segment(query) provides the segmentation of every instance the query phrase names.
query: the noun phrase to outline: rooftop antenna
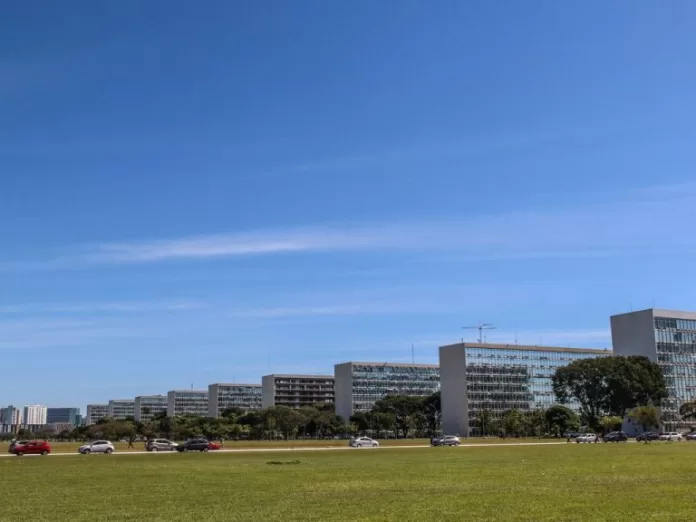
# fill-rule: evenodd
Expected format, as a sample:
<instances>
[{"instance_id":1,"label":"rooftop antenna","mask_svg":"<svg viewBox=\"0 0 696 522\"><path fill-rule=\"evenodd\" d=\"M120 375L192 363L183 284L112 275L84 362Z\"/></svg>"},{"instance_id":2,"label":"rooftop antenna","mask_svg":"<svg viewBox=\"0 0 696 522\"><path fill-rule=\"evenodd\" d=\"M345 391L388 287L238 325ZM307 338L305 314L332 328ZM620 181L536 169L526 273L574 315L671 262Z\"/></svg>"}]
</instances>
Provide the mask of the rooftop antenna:
<instances>
[{"instance_id":1,"label":"rooftop antenna","mask_svg":"<svg viewBox=\"0 0 696 522\"><path fill-rule=\"evenodd\" d=\"M518 344L518 337L516 328L515 327L514 334L514 342L517 347Z\"/></svg>"},{"instance_id":2,"label":"rooftop antenna","mask_svg":"<svg viewBox=\"0 0 696 522\"><path fill-rule=\"evenodd\" d=\"M411 352L412 360L412 364L415 364L414 349L414 345L412 342L411 347Z\"/></svg>"},{"instance_id":3,"label":"rooftop antenna","mask_svg":"<svg viewBox=\"0 0 696 522\"><path fill-rule=\"evenodd\" d=\"M479 337L476 341L480 344L486 344L486 339L484 335L484 330L491 330L497 328L493 324L480 322L474 326L465 326L461 328L466 329L477 329L479 333Z\"/></svg>"}]
</instances>

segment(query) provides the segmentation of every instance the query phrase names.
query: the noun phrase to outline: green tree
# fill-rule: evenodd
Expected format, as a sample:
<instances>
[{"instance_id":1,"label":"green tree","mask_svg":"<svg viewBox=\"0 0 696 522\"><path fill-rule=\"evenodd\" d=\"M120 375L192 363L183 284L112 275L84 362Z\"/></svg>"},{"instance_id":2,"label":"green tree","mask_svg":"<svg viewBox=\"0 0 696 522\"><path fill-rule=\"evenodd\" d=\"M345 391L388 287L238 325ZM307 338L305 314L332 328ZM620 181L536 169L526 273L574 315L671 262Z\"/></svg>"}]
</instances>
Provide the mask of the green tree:
<instances>
[{"instance_id":1,"label":"green tree","mask_svg":"<svg viewBox=\"0 0 696 522\"><path fill-rule=\"evenodd\" d=\"M418 397L398 395L388 396L376 402L373 411L383 413L389 413L394 415L396 423L396 429L405 439L416 423L416 415L422 410L422 399Z\"/></svg>"},{"instance_id":2,"label":"green tree","mask_svg":"<svg viewBox=\"0 0 696 522\"><path fill-rule=\"evenodd\" d=\"M631 410L628 415L633 421L641 426L644 432L648 431L649 428L653 427L658 428L660 422L658 409L656 407L648 405L649 406L640 406Z\"/></svg>"},{"instance_id":3,"label":"green tree","mask_svg":"<svg viewBox=\"0 0 696 522\"><path fill-rule=\"evenodd\" d=\"M477 424L482 436L484 437L491 433L495 433L496 429L493 425L493 418L492 413L488 408L483 408L478 412L477 419Z\"/></svg>"},{"instance_id":4,"label":"green tree","mask_svg":"<svg viewBox=\"0 0 696 522\"><path fill-rule=\"evenodd\" d=\"M691 402L686 402L681 405L679 412L683 420L687 421L692 420L696 420L696 401L689 401Z\"/></svg>"},{"instance_id":5,"label":"green tree","mask_svg":"<svg viewBox=\"0 0 696 522\"><path fill-rule=\"evenodd\" d=\"M590 359L576 360L567 366L558 368L553 376L553 389L559 403L564 404L574 400L580 403L581 412L592 429L597 430L601 428L601 416L624 416L628 410L641 405L657 405L668 395L660 367L645 357L639 356L610 356Z\"/></svg>"},{"instance_id":6,"label":"green tree","mask_svg":"<svg viewBox=\"0 0 696 522\"><path fill-rule=\"evenodd\" d=\"M622 417L616 416L605 416L600 419L600 424L603 433L607 433L611 431L619 430L621 427L623 421Z\"/></svg>"},{"instance_id":7,"label":"green tree","mask_svg":"<svg viewBox=\"0 0 696 522\"><path fill-rule=\"evenodd\" d=\"M522 415L519 410L515 409L511 409L504 412L502 416L502 425L506 436L519 436L523 428L523 424Z\"/></svg>"},{"instance_id":8,"label":"green tree","mask_svg":"<svg viewBox=\"0 0 696 522\"><path fill-rule=\"evenodd\" d=\"M558 437L571 431L576 431L580 429L580 417L571 409L561 405L555 405L546 410L545 415L545 419L551 434Z\"/></svg>"},{"instance_id":9,"label":"green tree","mask_svg":"<svg viewBox=\"0 0 696 522\"><path fill-rule=\"evenodd\" d=\"M434 435L440 432L442 411L441 406L441 392L439 391L429 396L425 397L421 402L422 406L422 412L425 416L428 435Z\"/></svg>"}]
</instances>

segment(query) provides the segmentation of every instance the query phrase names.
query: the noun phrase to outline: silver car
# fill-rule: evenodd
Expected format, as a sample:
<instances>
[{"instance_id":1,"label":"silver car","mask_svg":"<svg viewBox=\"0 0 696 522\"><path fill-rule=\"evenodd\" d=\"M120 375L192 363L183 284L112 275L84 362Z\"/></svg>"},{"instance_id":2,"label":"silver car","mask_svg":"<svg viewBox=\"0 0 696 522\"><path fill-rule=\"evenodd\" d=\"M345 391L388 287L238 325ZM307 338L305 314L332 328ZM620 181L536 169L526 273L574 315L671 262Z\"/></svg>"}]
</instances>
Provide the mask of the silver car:
<instances>
[{"instance_id":1,"label":"silver car","mask_svg":"<svg viewBox=\"0 0 696 522\"><path fill-rule=\"evenodd\" d=\"M170 441L166 439L154 439L147 442L146 449L151 452L164 451L176 451L178 444L174 442Z\"/></svg>"},{"instance_id":2,"label":"silver car","mask_svg":"<svg viewBox=\"0 0 696 522\"><path fill-rule=\"evenodd\" d=\"M103 440L99 440L84 445L79 448L78 451L80 454L101 453L110 454L114 452L114 445L109 441Z\"/></svg>"},{"instance_id":3,"label":"silver car","mask_svg":"<svg viewBox=\"0 0 696 522\"><path fill-rule=\"evenodd\" d=\"M349 446L359 448L366 447L372 447L374 448L379 447L379 443L375 440L368 437L361 437L349 440Z\"/></svg>"}]
</instances>

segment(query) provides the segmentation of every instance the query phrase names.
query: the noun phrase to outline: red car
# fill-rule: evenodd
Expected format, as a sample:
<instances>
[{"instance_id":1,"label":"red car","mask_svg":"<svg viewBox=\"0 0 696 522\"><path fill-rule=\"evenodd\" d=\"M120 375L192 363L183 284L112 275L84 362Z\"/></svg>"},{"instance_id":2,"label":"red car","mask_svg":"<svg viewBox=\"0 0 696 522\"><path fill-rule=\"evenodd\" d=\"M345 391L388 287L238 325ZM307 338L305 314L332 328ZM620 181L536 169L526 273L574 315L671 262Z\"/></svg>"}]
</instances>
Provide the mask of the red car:
<instances>
[{"instance_id":1,"label":"red car","mask_svg":"<svg viewBox=\"0 0 696 522\"><path fill-rule=\"evenodd\" d=\"M221 446L218 444L213 442L209 442L208 447L209 450L217 450L221 449Z\"/></svg>"},{"instance_id":2,"label":"red car","mask_svg":"<svg viewBox=\"0 0 696 522\"><path fill-rule=\"evenodd\" d=\"M51 452L51 448L47 441L30 441L24 444L14 446L12 451L15 455L19 456L28 455L34 454L47 455Z\"/></svg>"}]
</instances>

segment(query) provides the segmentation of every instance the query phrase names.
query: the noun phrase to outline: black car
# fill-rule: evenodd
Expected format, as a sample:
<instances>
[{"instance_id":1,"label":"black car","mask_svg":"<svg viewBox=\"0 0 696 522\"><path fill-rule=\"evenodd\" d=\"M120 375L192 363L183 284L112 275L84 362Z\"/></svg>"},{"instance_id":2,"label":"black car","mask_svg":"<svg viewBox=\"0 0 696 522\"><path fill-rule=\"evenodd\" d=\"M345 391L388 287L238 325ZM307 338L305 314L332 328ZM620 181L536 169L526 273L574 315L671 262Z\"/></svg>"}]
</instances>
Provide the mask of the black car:
<instances>
[{"instance_id":1,"label":"black car","mask_svg":"<svg viewBox=\"0 0 696 522\"><path fill-rule=\"evenodd\" d=\"M641 434L636 437L636 441L655 441L659 440L659 433L655 432L646 432Z\"/></svg>"},{"instance_id":2,"label":"black car","mask_svg":"<svg viewBox=\"0 0 696 522\"><path fill-rule=\"evenodd\" d=\"M209 452L209 441L204 438L195 438L189 440L175 448L179 452L197 451L204 452Z\"/></svg>"},{"instance_id":3,"label":"black car","mask_svg":"<svg viewBox=\"0 0 696 522\"><path fill-rule=\"evenodd\" d=\"M607 434L603 438L603 442L627 442L628 438L627 434L622 431L616 431Z\"/></svg>"}]
</instances>

